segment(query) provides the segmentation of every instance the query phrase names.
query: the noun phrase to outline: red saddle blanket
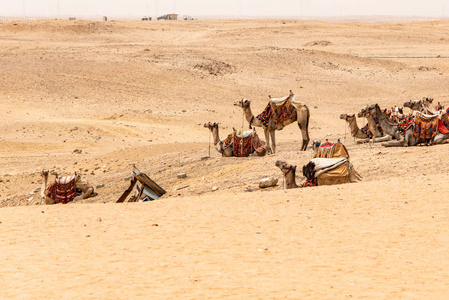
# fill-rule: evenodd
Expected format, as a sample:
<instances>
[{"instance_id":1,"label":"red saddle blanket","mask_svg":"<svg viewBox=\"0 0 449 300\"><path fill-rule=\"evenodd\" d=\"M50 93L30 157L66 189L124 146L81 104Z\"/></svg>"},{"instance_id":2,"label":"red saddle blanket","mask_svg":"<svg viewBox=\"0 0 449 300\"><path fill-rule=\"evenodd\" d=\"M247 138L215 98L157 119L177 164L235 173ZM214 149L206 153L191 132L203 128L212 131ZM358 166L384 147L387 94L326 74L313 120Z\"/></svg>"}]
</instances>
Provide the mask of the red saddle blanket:
<instances>
[{"instance_id":1,"label":"red saddle blanket","mask_svg":"<svg viewBox=\"0 0 449 300\"><path fill-rule=\"evenodd\" d=\"M443 134L445 134L449 133L449 120L448 113L444 113L442 117L438 122L438 131ZM448 110L449 112L449 109Z\"/></svg>"},{"instance_id":2,"label":"red saddle blanket","mask_svg":"<svg viewBox=\"0 0 449 300\"><path fill-rule=\"evenodd\" d=\"M53 183L45 190L44 194L45 196L53 199L57 203L61 203L65 204L69 202L73 201L76 196L75 181L75 176L66 183L64 183L57 177Z\"/></svg>"},{"instance_id":3,"label":"red saddle blanket","mask_svg":"<svg viewBox=\"0 0 449 300\"><path fill-rule=\"evenodd\" d=\"M260 120L263 126L267 128L269 119L272 117L276 124L282 124L284 120L291 118L296 112L296 108L292 105L291 97L288 97L282 104L278 104L274 103L270 100L268 104L262 113L256 116L257 119Z\"/></svg>"},{"instance_id":4,"label":"red saddle blanket","mask_svg":"<svg viewBox=\"0 0 449 300\"><path fill-rule=\"evenodd\" d=\"M239 136L235 133L229 134L227 138L221 143L221 151L228 147L233 146L233 155L237 157L247 157L254 152L261 153L265 148L265 146L258 136L256 132L253 132L251 135L244 137Z\"/></svg>"}]
</instances>

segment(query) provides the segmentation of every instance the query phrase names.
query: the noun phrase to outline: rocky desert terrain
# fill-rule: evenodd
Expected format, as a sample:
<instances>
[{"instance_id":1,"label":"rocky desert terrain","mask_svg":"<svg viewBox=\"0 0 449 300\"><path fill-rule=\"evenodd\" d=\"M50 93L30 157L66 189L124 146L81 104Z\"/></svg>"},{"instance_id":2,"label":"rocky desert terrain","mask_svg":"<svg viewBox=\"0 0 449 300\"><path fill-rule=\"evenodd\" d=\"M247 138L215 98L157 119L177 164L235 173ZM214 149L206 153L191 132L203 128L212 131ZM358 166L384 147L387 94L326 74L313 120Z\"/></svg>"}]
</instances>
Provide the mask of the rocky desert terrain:
<instances>
[{"instance_id":1,"label":"rocky desert terrain","mask_svg":"<svg viewBox=\"0 0 449 300\"><path fill-rule=\"evenodd\" d=\"M0 231L1 245L0 298L158 298L242 298L331 298L421 298L444 299L448 297L449 229L447 194L449 145L386 148L378 144L356 144L340 114L359 112L364 105L377 103L384 108L429 96L449 107L449 21L386 23L332 23L271 20L228 21L224 20L101 22L52 20L0 22ZM348 148L351 161L364 180L360 183L285 190L280 170L273 164L280 159L301 167L313 157L312 149L301 153L301 134L295 123L276 133L277 153L266 157L224 158L214 149L206 122L219 122L222 140L234 128L248 130L241 109L232 105L236 99L249 98L254 115L264 111L269 96L286 97L291 89L311 111L309 132L312 140L342 141ZM65 176L78 172L96 188L97 196L65 205L41 206L41 169L48 169ZM114 203L128 186L134 164L168 192L161 199L142 203ZM276 187L260 190L258 181L270 175L280 179ZM180 172L188 176L183 179L176 177ZM298 171L297 182L305 180ZM358 119L359 127L367 121Z\"/></svg>"}]
</instances>

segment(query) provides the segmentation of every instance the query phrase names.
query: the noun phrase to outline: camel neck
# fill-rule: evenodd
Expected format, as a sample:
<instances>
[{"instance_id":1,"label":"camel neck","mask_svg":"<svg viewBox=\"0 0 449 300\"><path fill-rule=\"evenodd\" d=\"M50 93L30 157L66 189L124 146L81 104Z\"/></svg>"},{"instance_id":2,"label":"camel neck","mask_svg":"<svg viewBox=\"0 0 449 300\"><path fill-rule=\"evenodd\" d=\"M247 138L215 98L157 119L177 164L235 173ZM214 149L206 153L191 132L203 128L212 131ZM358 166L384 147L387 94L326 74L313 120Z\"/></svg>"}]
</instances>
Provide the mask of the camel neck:
<instances>
[{"instance_id":1,"label":"camel neck","mask_svg":"<svg viewBox=\"0 0 449 300\"><path fill-rule=\"evenodd\" d=\"M352 120L348 121L346 122L348 122L351 133L352 136L356 136L359 132L360 130L357 124L357 122L355 116Z\"/></svg>"},{"instance_id":2,"label":"camel neck","mask_svg":"<svg viewBox=\"0 0 449 300\"><path fill-rule=\"evenodd\" d=\"M370 116L367 116L367 120L369 125L369 130L373 133L374 137L378 137L382 136L378 128L377 124L372 115L368 115Z\"/></svg>"},{"instance_id":3,"label":"camel neck","mask_svg":"<svg viewBox=\"0 0 449 300\"><path fill-rule=\"evenodd\" d=\"M375 113L381 127L386 133L390 135L395 136L397 129L397 124L391 123L387 118L384 113L383 114L379 107L376 107L376 109Z\"/></svg>"},{"instance_id":4,"label":"camel neck","mask_svg":"<svg viewBox=\"0 0 449 300\"><path fill-rule=\"evenodd\" d=\"M213 140L214 145L215 145L220 142L219 133L219 132L218 128L214 128L210 131L212 132Z\"/></svg>"},{"instance_id":5,"label":"camel neck","mask_svg":"<svg viewBox=\"0 0 449 300\"><path fill-rule=\"evenodd\" d=\"M286 188L288 189L293 188L297 188L298 186L296 183L295 170L291 169L289 171L285 173L284 178L285 176Z\"/></svg>"},{"instance_id":6,"label":"camel neck","mask_svg":"<svg viewBox=\"0 0 449 300\"><path fill-rule=\"evenodd\" d=\"M243 109L245 117L245 119L249 122L247 123L251 123L254 119L254 116L251 110L251 108L249 105L248 107Z\"/></svg>"}]
</instances>

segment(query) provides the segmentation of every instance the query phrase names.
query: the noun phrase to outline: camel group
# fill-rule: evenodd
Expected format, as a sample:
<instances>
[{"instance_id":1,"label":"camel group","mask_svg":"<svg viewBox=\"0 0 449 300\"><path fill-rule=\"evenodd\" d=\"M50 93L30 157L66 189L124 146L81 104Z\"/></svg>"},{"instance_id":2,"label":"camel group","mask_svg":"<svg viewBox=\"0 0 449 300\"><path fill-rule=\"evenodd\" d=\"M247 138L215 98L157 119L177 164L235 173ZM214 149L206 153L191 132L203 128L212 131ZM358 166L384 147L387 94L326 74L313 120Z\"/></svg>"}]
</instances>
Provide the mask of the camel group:
<instances>
[{"instance_id":1,"label":"camel group","mask_svg":"<svg viewBox=\"0 0 449 300\"><path fill-rule=\"evenodd\" d=\"M215 148L218 152L222 154L223 157L233 157L235 152L233 148L239 146L234 144L229 138L233 137L231 133L226 140L221 140L219 136L219 130L218 123L209 123L204 124L204 127L208 128L212 134L213 142ZM249 132L248 135L252 135L250 137L252 146L251 155L254 156L266 156L266 148L261 145L256 143L253 139L259 140L255 132ZM233 132L237 132L236 131L233 127Z\"/></svg>"},{"instance_id":2,"label":"camel group","mask_svg":"<svg viewBox=\"0 0 449 300\"><path fill-rule=\"evenodd\" d=\"M294 113L288 118L279 123L274 120L274 116L272 113L266 125L258 118L253 115L251 108L251 101L246 99L243 99L234 101L234 105L242 108L244 115L250 126L259 127L263 127L266 142L269 153L276 153L275 131L281 130L286 126L291 124L296 121L302 134L302 142L301 151L306 151L308 144L310 140L308 130L310 115L309 107L301 102L297 102L293 104L295 108ZM294 95L291 90L288 98L294 98ZM272 149L270 145L270 138L271 138ZM269 96L270 101L273 99Z\"/></svg>"},{"instance_id":3,"label":"camel group","mask_svg":"<svg viewBox=\"0 0 449 300\"><path fill-rule=\"evenodd\" d=\"M343 114L339 117L347 122L353 137L358 139L358 143L369 141L376 142L383 142L381 146L390 147L394 147L415 146L419 144L424 144L429 145L445 143L449 138L449 133L442 133L435 128L432 136L427 137L422 137L417 134L415 118L426 120L436 123L443 115L448 113L441 110L438 111L432 108L433 98L425 98L421 100L409 101L403 104L403 108L409 108L412 112L409 116L401 115L396 115L396 123L393 118L388 117L388 110L381 110L378 104L373 104L365 107L358 113L358 117L365 117L368 121L369 134L359 128L354 114ZM373 139L370 139L372 135Z\"/></svg>"},{"instance_id":4,"label":"camel group","mask_svg":"<svg viewBox=\"0 0 449 300\"><path fill-rule=\"evenodd\" d=\"M360 142L381 142L385 147L414 146L420 144L443 144L449 139L449 123L447 114L439 103L439 110L432 108L433 98L423 98L422 100L408 101L403 104L403 108L408 108L413 112L408 116L403 115L402 109L398 109L401 114L395 114L395 118L391 118L389 111L381 109L377 103L363 107L356 116L360 118L367 118L368 124L364 127L359 129L355 114L341 114L340 118L346 121L350 129L351 135ZM251 141L247 145L251 150L248 154L254 156L262 156L276 153L276 147L275 132L297 121L302 134L302 141L301 150L305 151L310 140L308 130L310 118L310 112L307 106L300 102L296 102L294 94L290 91L289 96L277 99L270 98L266 108L260 115L254 116L251 109L251 101L246 99L236 100L233 105L241 108L250 128L255 127L263 127L266 144L259 140L255 131L238 132L233 127L233 132L224 140L220 140L218 123L207 123L203 125L210 130L216 150L225 157L236 156L236 148L240 147L233 142L236 138L240 141L249 137ZM95 195L93 186L76 174L68 177L56 177L54 183L48 185L49 172L45 169L41 174L43 178L42 195L44 204L64 203L88 198ZM286 180L286 188L299 188L295 181L296 166L278 160L275 165L281 169ZM346 182L354 182L360 179L349 161L349 156L337 161L337 167L346 164L350 176L340 178ZM424 137L416 133L416 119L425 121L430 119L434 127L430 131L430 135L426 130ZM441 117L445 117L447 128L446 132L436 132L435 122ZM314 172L316 166L312 160L303 170L304 175L308 170ZM313 180L309 179L301 186L313 186L318 184ZM326 164L330 162L319 161L328 158L317 158L316 163ZM289 105L286 109L282 110L285 103ZM331 184L339 183L332 179ZM398 123L394 120L403 120ZM404 123L407 119L410 123ZM327 169L332 168L326 165Z\"/></svg>"},{"instance_id":5,"label":"camel group","mask_svg":"<svg viewBox=\"0 0 449 300\"><path fill-rule=\"evenodd\" d=\"M276 145L275 132L282 129L286 126L297 122L302 134L302 140L301 151L306 151L310 139L308 129L310 118L310 112L308 106L294 99L297 99L291 90L289 96L283 98L275 99L269 96L269 101L266 110L257 116L254 116L251 109L251 101L246 99L239 99L234 102L234 106L242 108L245 118L249 124L249 128L258 127L262 127L264 131L266 150L268 154L274 154L276 151ZM203 125L211 131L215 148L219 152L225 157L233 156L233 145L220 140L218 132L218 124L209 122ZM279 117L271 108L273 106L282 106L287 104L291 112L283 116ZM262 156L266 153L257 152L257 156Z\"/></svg>"}]
</instances>

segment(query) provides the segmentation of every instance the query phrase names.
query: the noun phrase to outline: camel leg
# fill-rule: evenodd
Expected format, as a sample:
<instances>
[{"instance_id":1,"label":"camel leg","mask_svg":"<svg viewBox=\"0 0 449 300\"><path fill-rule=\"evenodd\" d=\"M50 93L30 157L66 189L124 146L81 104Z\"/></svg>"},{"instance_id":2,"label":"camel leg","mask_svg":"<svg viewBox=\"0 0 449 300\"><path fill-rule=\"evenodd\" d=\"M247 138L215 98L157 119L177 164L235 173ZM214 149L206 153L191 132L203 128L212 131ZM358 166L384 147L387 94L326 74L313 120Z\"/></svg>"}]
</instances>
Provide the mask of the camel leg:
<instances>
[{"instance_id":1,"label":"camel leg","mask_svg":"<svg viewBox=\"0 0 449 300\"><path fill-rule=\"evenodd\" d=\"M307 107L303 107L301 110L297 111L297 122L302 134L302 140L303 138L301 149L301 151L306 151L310 139L308 131L309 119L310 115L309 111Z\"/></svg>"},{"instance_id":2,"label":"camel leg","mask_svg":"<svg viewBox=\"0 0 449 300\"><path fill-rule=\"evenodd\" d=\"M403 147L407 146L407 141L404 139L398 141L396 140L394 141L384 142L380 145L387 147Z\"/></svg>"},{"instance_id":3,"label":"camel leg","mask_svg":"<svg viewBox=\"0 0 449 300\"><path fill-rule=\"evenodd\" d=\"M431 143L432 145L437 144L441 144L446 143L448 138L449 138L449 134L437 134Z\"/></svg>"},{"instance_id":4,"label":"camel leg","mask_svg":"<svg viewBox=\"0 0 449 300\"><path fill-rule=\"evenodd\" d=\"M268 154L271 154L272 152L272 150L270 146L269 132L267 128L264 128L265 142L266 140L266 147L268 151Z\"/></svg>"},{"instance_id":5,"label":"camel leg","mask_svg":"<svg viewBox=\"0 0 449 300\"><path fill-rule=\"evenodd\" d=\"M408 129L406 132L404 137L402 137L402 135L400 140L391 141L382 143L381 145L387 147L406 147L410 145L415 145L417 144L415 139L413 135L413 129Z\"/></svg>"},{"instance_id":6,"label":"camel leg","mask_svg":"<svg viewBox=\"0 0 449 300\"><path fill-rule=\"evenodd\" d=\"M78 196L77 195L74 199L74 201L79 200L85 199L89 197L93 192L93 187L90 187L86 189L87 190L82 191L82 194Z\"/></svg>"},{"instance_id":7,"label":"camel leg","mask_svg":"<svg viewBox=\"0 0 449 300\"><path fill-rule=\"evenodd\" d=\"M232 147L227 147L229 148L224 149L222 155L225 157L232 157L233 155L233 151Z\"/></svg>"},{"instance_id":8,"label":"camel leg","mask_svg":"<svg viewBox=\"0 0 449 300\"><path fill-rule=\"evenodd\" d=\"M43 204L49 205L54 204L55 204L55 203L54 199L48 197L44 197L43 200Z\"/></svg>"},{"instance_id":9,"label":"camel leg","mask_svg":"<svg viewBox=\"0 0 449 300\"><path fill-rule=\"evenodd\" d=\"M362 144L365 143L370 142L370 139L366 138L364 139L359 139L355 142L358 144Z\"/></svg>"},{"instance_id":10,"label":"camel leg","mask_svg":"<svg viewBox=\"0 0 449 300\"><path fill-rule=\"evenodd\" d=\"M273 149L272 153L274 154L276 151L275 133L275 130L273 130L269 132L271 137L272 145L272 151Z\"/></svg>"},{"instance_id":11,"label":"camel leg","mask_svg":"<svg viewBox=\"0 0 449 300\"><path fill-rule=\"evenodd\" d=\"M390 141L392 140L392 136L388 135L385 136L376 138L370 140L370 142L374 142L373 143L377 142L381 142Z\"/></svg>"}]
</instances>

